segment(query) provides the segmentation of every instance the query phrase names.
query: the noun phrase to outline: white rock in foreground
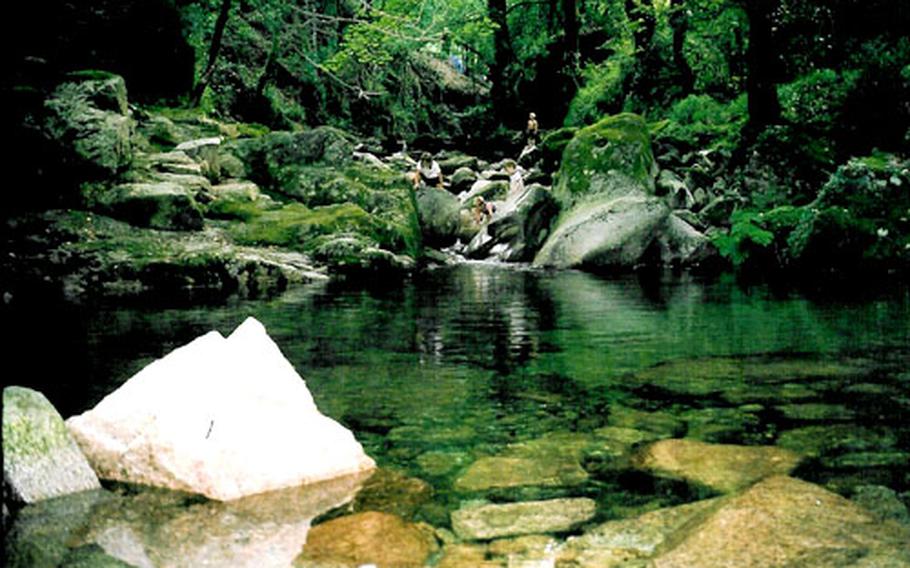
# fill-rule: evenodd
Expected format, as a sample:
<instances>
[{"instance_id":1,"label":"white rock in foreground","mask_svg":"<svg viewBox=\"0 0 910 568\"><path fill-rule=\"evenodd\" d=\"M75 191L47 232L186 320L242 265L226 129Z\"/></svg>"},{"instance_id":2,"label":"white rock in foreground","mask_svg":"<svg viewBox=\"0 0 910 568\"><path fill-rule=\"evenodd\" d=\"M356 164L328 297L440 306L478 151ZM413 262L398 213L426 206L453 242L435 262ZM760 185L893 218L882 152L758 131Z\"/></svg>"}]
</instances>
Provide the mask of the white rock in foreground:
<instances>
[{"instance_id":1,"label":"white rock in foreground","mask_svg":"<svg viewBox=\"0 0 910 568\"><path fill-rule=\"evenodd\" d=\"M249 495L329 479L375 468L374 462L365 453L350 431L318 411L304 382L257 320L249 318L226 339L216 332L210 332L147 366L88 412L68 419L68 426L97 474L102 478L187 491L226 501Z\"/></svg>"}]
</instances>

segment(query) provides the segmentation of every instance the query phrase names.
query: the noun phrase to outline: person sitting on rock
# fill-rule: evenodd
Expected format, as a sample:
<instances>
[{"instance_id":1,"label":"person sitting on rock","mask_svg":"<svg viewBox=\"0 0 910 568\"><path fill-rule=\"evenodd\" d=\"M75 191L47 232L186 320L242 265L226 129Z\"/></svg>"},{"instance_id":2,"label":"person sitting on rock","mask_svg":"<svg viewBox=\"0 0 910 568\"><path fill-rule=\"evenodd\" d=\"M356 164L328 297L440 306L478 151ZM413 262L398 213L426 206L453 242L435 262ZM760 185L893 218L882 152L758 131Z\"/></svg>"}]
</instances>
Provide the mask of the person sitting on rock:
<instances>
[{"instance_id":1,"label":"person sitting on rock","mask_svg":"<svg viewBox=\"0 0 910 568\"><path fill-rule=\"evenodd\" d=\"M507 160L503 165L504 170L509 176L510 190L509 188L508 198L513 199L521 195L525 191L524 181L515 161L513 160Z\"/></svg>"},{"instance_id":2,"label":"person sitting on rock","mask_svg":"<svg viewBox=\"0 0 910 568\"><path fill-rule=\"evenodd\" d=\"M474 206L473 211L475 222L481 224L491 218L495 212L495 206L493 202L488 202L481 196L477 196L474 200Z\"/></svg>"},{"instance_id":3,"label":"person sitting on rock","mask_svg":"<svg viewBox=\"0 0 910 568\"><path fill-rule=\"evenodd\" d=\"M414 186L416 190L422 186L436 187L443 190L443 176L438 162L434 160L429 152L423 152L418 163L416 172L414 174Z\"/></svg>"}]
</instances>

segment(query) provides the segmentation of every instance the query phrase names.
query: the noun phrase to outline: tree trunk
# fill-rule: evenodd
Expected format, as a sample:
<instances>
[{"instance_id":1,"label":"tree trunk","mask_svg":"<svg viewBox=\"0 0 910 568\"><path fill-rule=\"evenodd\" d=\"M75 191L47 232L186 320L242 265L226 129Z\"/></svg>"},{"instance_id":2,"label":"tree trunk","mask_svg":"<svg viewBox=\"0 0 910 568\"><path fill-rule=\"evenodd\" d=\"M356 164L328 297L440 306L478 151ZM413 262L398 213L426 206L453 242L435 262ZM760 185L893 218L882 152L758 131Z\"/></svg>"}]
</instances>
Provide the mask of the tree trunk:
<instances>
[{"instance_id":1,"label":"tree trunk","mask_svg":"<svg viewBox=\"0 0 910 568\"><path fill-rule=\"evenodd\" d=\"M781 111L776 86L776 68L777 54L775 53L772 34L772 12L777 3L777 0L745 0L745 9L749 22L748 46L746 55L748 70L746 85L748 99L749 129L755 134L765 126L780 121Z\"/></svg>"},{"instance_id":2,"label":"tree trunk","mask_svg":"<svg viewBox=\"0 0 910 568\"><path fill-rule=\"evenodd\" d=\"M198 105L201 99L214 71L216 62L220 51L223 37L231 8L232 0L222 0L221 8L216 22L211 44L210 45L207 65L196 86L193 93L193 104Z\"/></svg>"},{"instance_id":3,"label":"tree trunk","mask_svg":"<svg viewBox=\"0 0 910 568\"><path fill-rule=\"evenodd\" d=\"M669 22L673 32L673 39L672 44L673 58L679 77L679 82L683 95L687 95L691 93L694 87L694 76L691 68L685 56L684 49L684 45L689 23L684 0L671 0L670 5L671 9Z\"/></svg>"},{"instance_id":4,"label":"tree trunk","mask_svg":"<svg viewBox=\"0 0 910 568\"><path fill-rule=\"evenodd\" d=\"M513 60L513 56L510 36L507 19L507 0L488 0L488 14L491 20L496 26L494 33L494 59L490 67L490 79L492 83L491 94L493 109L498 120L510 118L513 113L509 93L508 76L508 68Z\"/></svg>"}]
</instances>

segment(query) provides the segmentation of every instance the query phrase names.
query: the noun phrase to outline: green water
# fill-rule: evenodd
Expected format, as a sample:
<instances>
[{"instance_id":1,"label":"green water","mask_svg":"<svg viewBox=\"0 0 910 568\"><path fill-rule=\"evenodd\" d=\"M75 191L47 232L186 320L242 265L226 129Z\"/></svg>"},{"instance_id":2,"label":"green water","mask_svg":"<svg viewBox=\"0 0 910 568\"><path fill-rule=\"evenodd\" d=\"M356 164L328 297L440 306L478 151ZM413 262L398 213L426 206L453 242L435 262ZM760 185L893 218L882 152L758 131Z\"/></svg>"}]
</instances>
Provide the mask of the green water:
<instances>
[{"instance_id":1,"label":"green water","mask_svg":"<svg viewBox=\"0 0 910 568\"><path fill-rule=\"evenodd\" d=\"M322 412L349 426L380 466L429 483L433 493L416 500L388 489L380 500L383 508L445 529L450 512L469 499L512 501L564 496L591 496L598 502L598 521L705 497L704 490L635 474L617 456L598 448L602 427L619 426L645 432L644 438L685 436L711 442L779 445L812 453L813 458L796 474L848 495L859 484L876 483L900 492L910 490L910 364L910 291L904 286L873 292L865 288L823 295L740 286L728 279L701 281L690 277L656 276L607 279L579 272L554 273L483 265L466 265L423 273L412 280L366 284L332 283L299 289L271 301L180 309L59 307L36 318L31 310L7 310L6 319L20 331L10 345L15 360L28 345L41 344L56 356L30 360L30 373L10 381L43 390L65 416L86 410L149 361L214 328L227 334L249 315L260 320L308 384ZM466 490L458 481L478 459L520 454L539 462L568 460L585 472L582 481ZM349 513L349 508L325 513L323 519Z\"/></svg>"}]
</instances>

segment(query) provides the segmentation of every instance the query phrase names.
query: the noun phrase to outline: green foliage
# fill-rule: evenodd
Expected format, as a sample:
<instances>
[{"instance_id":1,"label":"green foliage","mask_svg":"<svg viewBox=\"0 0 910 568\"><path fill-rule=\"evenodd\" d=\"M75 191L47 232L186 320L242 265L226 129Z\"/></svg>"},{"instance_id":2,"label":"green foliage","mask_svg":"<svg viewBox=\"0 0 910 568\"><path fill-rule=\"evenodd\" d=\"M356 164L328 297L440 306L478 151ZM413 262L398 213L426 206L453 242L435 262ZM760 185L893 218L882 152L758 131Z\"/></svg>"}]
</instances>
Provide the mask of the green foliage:
<instances>
[{"instance_id":1,"label":"green foliage","mask_svg":"<svg viewBox=\"0 0 910 568\"><path fill-rule=\"evenodd\" d=\"M729 103L723 103L707 95L691 95L674 104L666 114L667 124L656 134L655 138L686 149L718 148L732 149L738 146L741 132L747 121L746 99L744 95Z\"/></svg>"},{"instance_id":2,"label":"green foliage","mask_svg":"<svg viewBox=\"0 0 910 568\"><path fill-rule=\"evenodd\" d=\"M859 74L857 70L836 71L832 69L819 69L799 78L792 82L779 87L779 94L784 118L796 125L822 133L832 133L842 119L841 114L850 91L855 87Z\"/></svg>"},{"instance_id":3,"label":"green foliage","mask_svg":"<svg viewBox=\"0 0 910 568\"><path fill-rule=\"evenodd\" d=\"M762 252L774 241L774 233L763 228L762 217L760 213L753 211L741 210L734 212L731 218L731 227L729 233L715 233L712 237L713 242L722 256L729 259L736 267L741 266L757 253Z\"/></svg>"},{"instance_id":4,"label":"green foliage","mask_svg":"<svg viewBox=\"0 0 910 568\"><path fill-rule=\"evenodd\" d=\"M601 64L588 66L583 73L583 84L571 102L565 121L565 126L584 126L597 121L605 115L615 113L622 110L625 94L623 89L632 66L633 58L631 54L621 52Z\"/></svg>"}]
</instances>

